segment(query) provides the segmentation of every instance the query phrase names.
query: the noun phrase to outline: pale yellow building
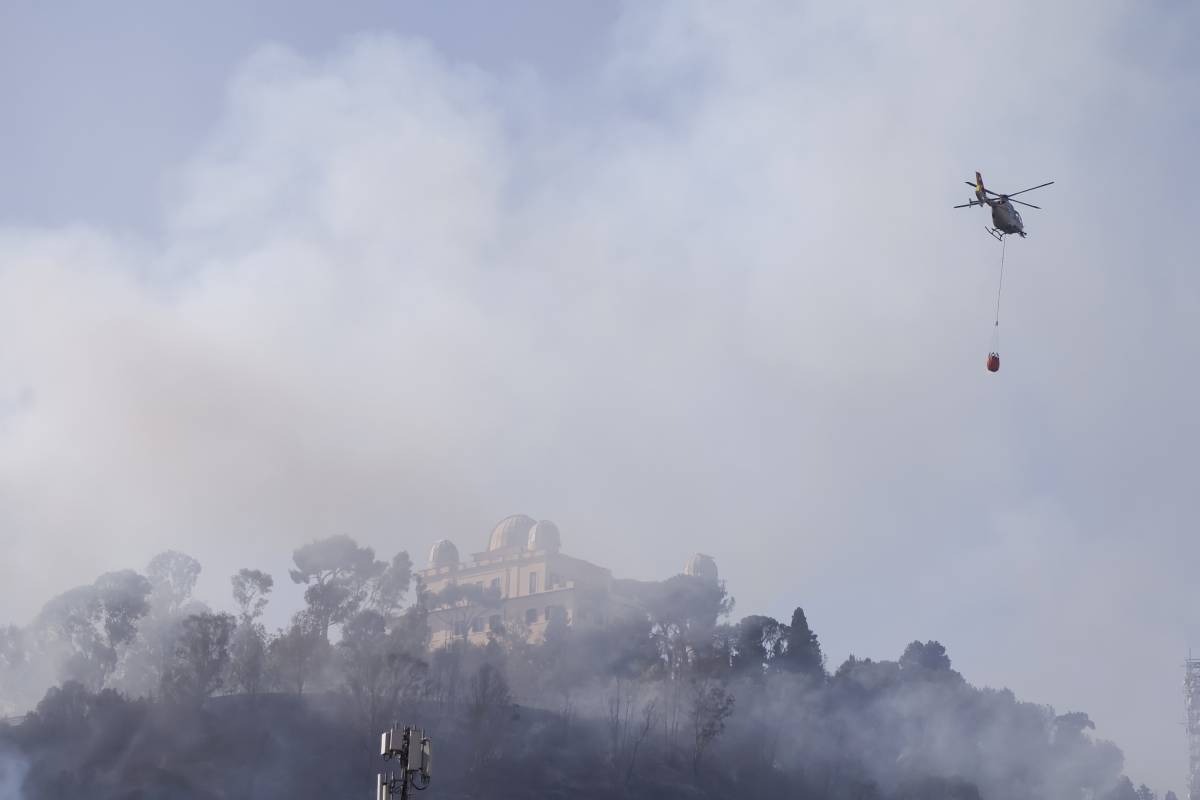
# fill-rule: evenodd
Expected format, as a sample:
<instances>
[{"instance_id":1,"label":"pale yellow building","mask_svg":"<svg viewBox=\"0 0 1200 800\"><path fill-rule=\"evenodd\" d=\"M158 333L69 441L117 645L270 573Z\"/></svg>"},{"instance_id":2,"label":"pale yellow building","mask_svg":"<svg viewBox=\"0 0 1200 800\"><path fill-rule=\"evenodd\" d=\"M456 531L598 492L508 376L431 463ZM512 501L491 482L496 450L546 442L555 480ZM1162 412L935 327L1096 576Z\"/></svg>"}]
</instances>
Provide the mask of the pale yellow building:
<instances>
[{"instance_id":1,"label":"pale yellow building","mask_svg":"<svg viewBox=\"0 0 1200 800\"><path fill-rule=\"evenodd\" d=\"M602 624L613 616L637 611L637 604L620 587L633 581L616 581L608 569L562 554L560 532L554 523L520 514L505 518L493 528L485 551L471 554L470 560L461 560L457 547L447 539L435 543L431 551L429 567L418 572L427 592L438 593L453 585L479 587L470 591L487 593L491 598L478 602L459 597L455 603L437 605L431 609L432 647L441 647L453 640L465 638L477 644L487 643L489 631L499 631L505 624L516 620L535 639L540 638L548 622L556 616L571 625ZM683 572L717 579L715 562L710 557L698 554L689 560Z\"/></svg>"}]
</instances>

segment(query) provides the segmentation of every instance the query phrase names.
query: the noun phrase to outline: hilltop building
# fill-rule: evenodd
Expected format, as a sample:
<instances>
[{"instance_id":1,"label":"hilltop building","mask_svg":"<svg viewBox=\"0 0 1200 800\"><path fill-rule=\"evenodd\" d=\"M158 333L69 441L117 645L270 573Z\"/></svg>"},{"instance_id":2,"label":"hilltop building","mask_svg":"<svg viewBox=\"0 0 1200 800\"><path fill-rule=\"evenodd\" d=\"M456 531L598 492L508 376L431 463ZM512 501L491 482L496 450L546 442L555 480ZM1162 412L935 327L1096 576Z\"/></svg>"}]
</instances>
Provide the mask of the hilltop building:
<instances>
[{"instance_id":1,"label":"hilltop building","mask_svg":"<svg viewBox=\"0 0 1200 800\"><path fill-rule=\"evenodd\" d=\"M463 638L481 645L487 642L488 634L514 621L527 629L532 640L541 637L549 621L558 618L571 625L599 625L616 616L638 611L637 582L615 579L609 569L561 553L561 534L555 523L518 514L502 519L491 532L486 550L471 554L469 561L461 559L457 548L450 540L439 540L431 549L428 567L417 573L429 593L439 593L454 585L467 590L430 610L433 649ZM716 563L710 556L695 554L686 564L683 573L718 580Z\"/></svg>"}]
</instances>

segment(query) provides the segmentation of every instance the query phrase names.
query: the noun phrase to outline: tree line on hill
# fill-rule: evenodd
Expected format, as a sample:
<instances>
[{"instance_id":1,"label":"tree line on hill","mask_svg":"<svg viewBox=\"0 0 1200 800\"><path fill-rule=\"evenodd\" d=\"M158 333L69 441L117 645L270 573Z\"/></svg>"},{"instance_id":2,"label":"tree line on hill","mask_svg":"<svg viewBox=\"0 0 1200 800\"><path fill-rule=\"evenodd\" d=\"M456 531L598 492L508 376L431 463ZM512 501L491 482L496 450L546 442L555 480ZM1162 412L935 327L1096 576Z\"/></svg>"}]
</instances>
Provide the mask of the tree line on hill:
<instances>
[{"instance_id":1,"label":"tree line on hill","mask_svg":"<svg viewBox=\"0 0 1200 800\"><path fill-rule=\"evenodd\" d=\"M421 725L435 737L437 793L444 797L702 797L895 798L1156 800L1155 792L1123 775L1123 757L1117 745L1094 738L1089 716L1019 701L1010 691L974 687L957 672L941 643L914 641L894 661L851 657L831 671L801 607L786 622L758 614L732 621L733 600L716 581L684 575L642 587L641 611L583 627L552 618L535 642L521 620L506 620L479 645L463 637L430 651L430 612L449 603L478 610L498 601L477 587L453 586L434 594L416 582L407 552L385 560L347 536L333 536L295 549L289 579L304 586L304 604L281 629L268 633L261 620L275 584L271 575L252 568L231 576L229 610L214 610L191 597L202 565L182 552L160 553L143 571L115 571L52 598L29 625L0 627L0 712L14 718L0 729L0 797L38 798L78 791L90 797L328 797L360 790L381 766L373 755L377 733L397 719Z\"/></svg>"}]
</instances>

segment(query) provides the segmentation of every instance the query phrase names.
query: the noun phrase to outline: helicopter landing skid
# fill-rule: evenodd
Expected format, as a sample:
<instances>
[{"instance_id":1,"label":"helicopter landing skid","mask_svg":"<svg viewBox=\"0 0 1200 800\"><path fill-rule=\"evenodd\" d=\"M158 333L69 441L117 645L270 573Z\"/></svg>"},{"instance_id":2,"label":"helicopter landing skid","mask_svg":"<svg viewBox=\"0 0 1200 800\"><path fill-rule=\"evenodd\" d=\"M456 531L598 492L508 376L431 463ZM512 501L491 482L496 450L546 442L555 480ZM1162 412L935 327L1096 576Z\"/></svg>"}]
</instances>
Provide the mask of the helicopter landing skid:
<instances>
[{"instance_id":1,"label":"helicopter landing skid","mask_svg":"<svg viewBox=\"0 0 1200 800\"><path fill-rule=\"evenodd\" d=\"M985 230L998 241L1003 241L1003 237L1010 234L996 229L985 226ZM1017 231L1016 233L1022 238L1026 238L1026 235L1024 231Z\"/></svg>"}]
</instances>

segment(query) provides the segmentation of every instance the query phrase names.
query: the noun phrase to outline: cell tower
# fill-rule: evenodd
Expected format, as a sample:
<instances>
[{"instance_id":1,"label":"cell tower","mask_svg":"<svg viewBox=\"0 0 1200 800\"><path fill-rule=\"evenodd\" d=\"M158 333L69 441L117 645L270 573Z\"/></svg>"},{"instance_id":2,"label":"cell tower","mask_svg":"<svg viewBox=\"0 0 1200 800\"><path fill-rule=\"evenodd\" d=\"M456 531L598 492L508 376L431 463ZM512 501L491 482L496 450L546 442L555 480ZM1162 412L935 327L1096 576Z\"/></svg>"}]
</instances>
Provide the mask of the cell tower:
<instances>
[{"instance_id":1,"label":"cell tower","mask_svg":"<svg viewBox=\"0 0 1200 800\"><path fill-rule=\"evenodd\" d=\"M1200 660L1189 657L1185 663L1184 693L1185 697L1185 724L1188 740L1189 765L1188 782L1188 800L1200 800Z\"/></svg>"}]
</instances>

